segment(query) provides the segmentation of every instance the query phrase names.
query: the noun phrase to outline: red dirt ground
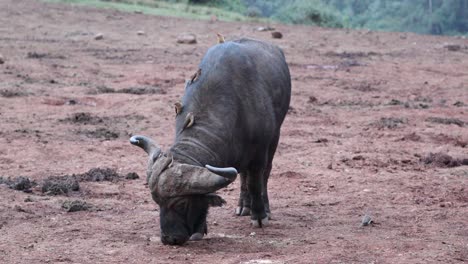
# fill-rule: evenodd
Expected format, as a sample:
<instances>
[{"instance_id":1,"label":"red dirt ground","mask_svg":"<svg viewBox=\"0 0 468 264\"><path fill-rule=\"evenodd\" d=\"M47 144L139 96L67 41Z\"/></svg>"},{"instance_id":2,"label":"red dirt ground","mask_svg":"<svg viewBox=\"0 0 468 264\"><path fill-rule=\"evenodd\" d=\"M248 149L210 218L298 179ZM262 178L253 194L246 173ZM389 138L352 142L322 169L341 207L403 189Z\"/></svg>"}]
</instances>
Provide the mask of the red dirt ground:
<instances>
[{"instance_id":1,"label":"red dirt ground","mask_svg":"<svg viewBox=\"0 0 468 264\"><path fill-rule=\"evenodd\" d=\"M0 66L0 176L13 178L26 176L40 184L29 193L14 190L0 183L0 263L439 263L462 263L468 261L468 167L455 163L420 161L432 153L447 154L460 160L468 158L468 41L460 38L428 36L405 33L383 33L302 26L273 25L284 34L284 39L272 39L270 33L254 30L262 24L195 21L24 0L1 0L0 5L0 52L5 60ZM251 228L249 218L233 216L239 191L239 181L219 192L227 201L227 206L212 209L208 218L210 234L203 240L180 247L164 246L159 240L158 208L144 183L146 156L141 150L129 144L128 139L131 134L150 135L166 148L170 146L174 133L174 104L182 95L185 81L196 71L198 63L207 49L216 43L216 32L222 33L227 40L244 36L271 41L284 49L293 78L293 94L290 112L284 124L269 186L273 218L268 227L260 229ZM54 196L43 194L39 186L47 177L83 173L93 168L111 168L122 174L137 172L141 179L98 182L82 181L80 191ZM68 213L62 206L63 201L84 200L95 209ZM176 38L182 31L197 34L198 45L176 44ZM110 89L154 93L150 94L108 93ZM368 226L361 226L361 220L367 213L375 222ZM458 51L448 51L446 44L461 45ZM80 113L87 113L85 121L79 122ZM103 40L93 39L97 33L103 33ZM141 29L147 34L137 35Z\"/></svg>"}]
</instances>

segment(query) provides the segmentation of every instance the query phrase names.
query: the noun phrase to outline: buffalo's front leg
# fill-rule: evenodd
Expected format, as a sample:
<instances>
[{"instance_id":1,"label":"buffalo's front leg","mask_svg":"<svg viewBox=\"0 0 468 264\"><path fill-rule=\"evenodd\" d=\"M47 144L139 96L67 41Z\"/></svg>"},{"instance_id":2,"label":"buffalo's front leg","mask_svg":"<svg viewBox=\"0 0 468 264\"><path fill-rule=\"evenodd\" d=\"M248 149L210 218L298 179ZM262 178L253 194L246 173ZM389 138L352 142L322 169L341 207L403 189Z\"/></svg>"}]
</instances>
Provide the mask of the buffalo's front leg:
<instances>
[{"instance_id":1,"label":"buffalo's front leg","mask_svg":"<svg viewBox=\"0 0 468 264\"><path fill-rule=\"evenodd\" d=\"M269 219L271 219L271 212L269 203L268 192L268 181L269 177L272 167L272 163L270 162L267 167L264 171L263 176L263 190L262 195L263 201L265 208L265 210L267 214Z\"/></svg>"},{"instance_id":2,"label":"buffalo's front leg","mask_svg":"<svg viewBox=\"0 0 468 264\"><path fill-rule=\"evenodd\" d=\"M250 215L251 209L250 210L251 204L251 200L247 185L247 177L246 173L240 173L241 185L240 195L239 199L238 206L235 213L239 216L243 216Z\"/></svg>"}]
</instances>

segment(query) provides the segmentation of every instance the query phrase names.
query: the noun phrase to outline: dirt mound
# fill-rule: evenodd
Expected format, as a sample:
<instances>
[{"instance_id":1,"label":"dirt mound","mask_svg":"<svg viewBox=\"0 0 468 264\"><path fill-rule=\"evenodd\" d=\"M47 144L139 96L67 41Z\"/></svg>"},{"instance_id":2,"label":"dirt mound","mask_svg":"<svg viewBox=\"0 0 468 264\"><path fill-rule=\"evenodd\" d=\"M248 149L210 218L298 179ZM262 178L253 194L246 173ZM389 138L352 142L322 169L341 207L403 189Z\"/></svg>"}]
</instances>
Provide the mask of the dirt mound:
<instances>
[{"instance_id":1,"label":"dirt mound","mask_svg":"<svg viewBox=\"0 0 468 264\"><path fill-rule=\"evenodd\" d=\"M108 168L94 168L83 174L76 175L77 178L81 181L91 181L95 182L108 181L117 181L123 179L124 177L116 172L114 169Z\"/></svg>"},{"instance_id":2,"label":"dirt mound","mask_svg":"<svg viewBox=\"0 0 468 264\"><path fill-rule=\"evenodd\" d=\"M466 124L462 120L455 118L448 118L434 117L430 117L425 120L428 122L440 124L450 125L452 124L462 127Z\"/></svg>"},{"instance_id":3,"label":"dirt mound","mask_svg":"<svg viewBox=\"0 0 468 264\"><path fill-rule=\"evenodd\" d=\"M47 178L42 182L41 191L46 194L51 195L65 195L72 191L80 191L80 186L79 182L114 182L119 181L125 179L130 180L139 179L139 175L134 172L127 173L125 176L118 173L113 169L109 168L94 168L86 172L81 174L77 174L58 176L52 176Z\"/></svg>"},{"instance_id":4,"label":"dirt mound","mask_svg":"<svg viewBox=\"0 0 468 264\"><path fill-rule=\"evenodd\" d=\"M430 165L438 167L447 168L456 167L464 165L468 165L468 158L458 159L451 156L447 154L438 152L440 153L431 153L421 159L421 163L422 162L427 165Z\"/></svg>"}]
</instances>

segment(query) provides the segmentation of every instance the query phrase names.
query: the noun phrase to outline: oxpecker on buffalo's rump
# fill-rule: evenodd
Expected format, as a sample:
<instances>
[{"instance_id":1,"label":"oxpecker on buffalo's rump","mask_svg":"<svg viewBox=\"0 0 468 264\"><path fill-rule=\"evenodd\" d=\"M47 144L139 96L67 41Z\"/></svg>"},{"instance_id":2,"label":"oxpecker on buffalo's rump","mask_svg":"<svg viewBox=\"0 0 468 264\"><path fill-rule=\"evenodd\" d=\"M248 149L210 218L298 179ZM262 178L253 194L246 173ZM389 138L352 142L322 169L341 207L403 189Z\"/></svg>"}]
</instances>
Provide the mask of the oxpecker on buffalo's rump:
<instances>
[{"instance_id":1,"label":"oxpecker on buffalo's rump","mask_svg":"<svg viewBox=\"0 0 468 264\"><path fill-rule=\"evenodd\" d=\"M149 154L147 173L147 180L153 200L160 206L160 225L161 239L164 244L178 245L183 244L188 240L199 240L208 232L206 219L209 206L220 206L226 202L214 192L234 182L239 172L241 184L238 206L236 210L237 215L249 215L253 226L261 227L267 225L270 213L267 184L272 167L272 162L280 136L280 129L289 107L291 92L290 74L283 52L276 46L260 41L249 39L226 41L218 36L221 45L215 45L208 50L199 65L199 69L187 83L181 103L175 105L176 115L176 133L174 142L170 148L164 151L152 140L143 136L134 136L130 139L131 143L144 149Z\"/></svg>"}]
</instances>

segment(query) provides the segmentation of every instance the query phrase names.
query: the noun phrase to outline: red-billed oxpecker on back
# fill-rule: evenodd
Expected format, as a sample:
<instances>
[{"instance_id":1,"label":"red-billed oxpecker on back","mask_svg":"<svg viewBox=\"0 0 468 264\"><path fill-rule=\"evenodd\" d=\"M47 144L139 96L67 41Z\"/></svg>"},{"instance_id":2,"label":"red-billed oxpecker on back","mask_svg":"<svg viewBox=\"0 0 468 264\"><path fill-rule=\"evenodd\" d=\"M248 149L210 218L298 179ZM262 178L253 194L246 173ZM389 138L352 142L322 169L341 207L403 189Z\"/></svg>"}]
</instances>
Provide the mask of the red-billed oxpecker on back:
<instances>
[{"instance_id":1,"label":"red-billed oxpecker on back","mask_svg":"<svg viewBox=\"0 0 468 264\"><path fill-rule=\"evenodd\" d=\"M209 206L221 206L226 202L214 192L234 182L239 172L241 183L240 197L236 211L237 216L250 215L251 221L254 227L262 227L268 224L270 213L267 186L273 159L280 136L280 129L289 107L291 92L291 83L289 70L282 51L274 45L251 39L244 39L225 41L223 36L218 35L218 44L209 49L198 66L198 70L187 83L184 95L181 102L175 104L176 118L176 131L174 143L168 150L162 150L155 142L144 136L134 136L130 139L131 143L144 149L148 154L147 182L153 199L160 207L160 217L161 239L164 244L177 245L183 244L188 240L200 240L208 232L206 219Z\"/></svg>"}]
</instances>

